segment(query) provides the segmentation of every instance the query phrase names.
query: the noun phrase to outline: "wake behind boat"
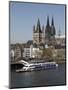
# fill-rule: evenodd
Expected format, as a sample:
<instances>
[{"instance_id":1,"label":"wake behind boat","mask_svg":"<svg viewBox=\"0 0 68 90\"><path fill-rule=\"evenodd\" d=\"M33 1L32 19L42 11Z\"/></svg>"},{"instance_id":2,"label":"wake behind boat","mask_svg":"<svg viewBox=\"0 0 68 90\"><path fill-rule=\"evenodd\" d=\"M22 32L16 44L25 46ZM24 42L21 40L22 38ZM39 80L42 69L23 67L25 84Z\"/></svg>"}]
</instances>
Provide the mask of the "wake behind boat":
<instances>
[{"instance_id":1,"label":"wake behind boat","mask_svg":"<svg viewBox=\"0 0 68 90\"><path fill-rule=\"evenodd\" d=\"M51 62L39 63L31 63L25 62L25 64L23 68L21 69L16 70L16 72L23 72L21 71L25 72L23 71L27 72L25 71L30 71L43 70L53 68L57 68L58 66L59 65L55 62Z\"/></svg>"}]
</instances>

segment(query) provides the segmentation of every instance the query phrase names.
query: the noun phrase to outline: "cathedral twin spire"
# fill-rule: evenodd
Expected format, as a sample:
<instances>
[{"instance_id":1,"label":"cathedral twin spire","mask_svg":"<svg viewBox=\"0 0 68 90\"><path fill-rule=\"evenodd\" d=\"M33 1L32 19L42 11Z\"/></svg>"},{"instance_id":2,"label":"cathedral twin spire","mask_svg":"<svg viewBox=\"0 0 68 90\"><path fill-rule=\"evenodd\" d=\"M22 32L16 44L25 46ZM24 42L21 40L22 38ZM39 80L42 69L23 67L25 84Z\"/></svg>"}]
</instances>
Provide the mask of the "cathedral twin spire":
<instances>
[{"instance_id":1,"label":"cathedral twin spire","mask_svg":"<svg viewBox=\"0 0 68 90\"><path fill-rule=\"evenodd\" d=\"M39 18L38 18L36 30L39 31L41 31L40 21ZM49 27L50 25L49 20L49 16L47 16L47 25L45 25ZM54 26L54 21L52 16L52 19L51 26Z\"/></svg>"},{"instance_id":2,"label":"cathedral twin spire","mask_svg":"<svg viewBox=\"0 0 68 90\"><path fill-rule=\"evenodd\" d=\"M47 16L47 25L45 26L50 26L49 20L49 16ZM54 21L52 16L52 19L51 26L54 26Z\"/></svg>"},{"instance_id":3,"label":"cathedral twin spire","mask_svg":"<svg viewBox=\"0 0 68 90\"><path fill-rule=\"evenodd\" d=\"M37 26L36 27L35 26L33 27L33 43L40 44L40 43L45 43L45 41L47 41L47 40L45 40L45 37L46 39L50 40L50 38L53 36L54 37L55 36L55 27L54 27L54 21L52 16L52 22L51 22L51 26L49 22L49 16L47 16L47 24L46 24L46 28L44 29L44 26L42 26L42 29L40 24L40 21L38 17ZM44 31L45 30L45 31Z\"/></svg>"},{"instance_id":4,"label":"cathedral twin spire","mask_svg":"<svg viewBox=\"0 0 68 90\"><path fill-rule=\"evenodd\" d=\"M52 16L52 21L51 25L54 26L54 21Z\"/></svg>"},{"instance_id":5,"label":"cathedral twin spire","mask_svg":"<svg viewBox=\"0 0 68 90\"><path fill-rule=\"evenodd\" d=\"M47 16L47 25L45 26L50 26L49 23L49 16Z\"/></svg>"},{"instance_id":6,"label":"cathedral twin spire","mask_svg":"<svg viewBox=\"0 0 68 90\"><path fill-rule=\"evenodd\" d=\"M56 32L55 33L54 21L52 16L52 18L51 27L49 21L49 16L47 16L47 23L46 27L45 32L46 37L50 38L51 36L55 36Z\"/></svg>"},{"instance_id":7,"label":"cathedral twin spire","mask_svg":"<svg viewBox=\"0 0 68 90\"><path fill-rule=\"evenodd\" d=\"M46 26L45 33L46 36L55 35L55 30L53 16L52 18L51 27L49 21L49 16L47 16L47 22ZM42 29L44 28L41 29L40 21L38 17L38 19L36 29L34 25L33 29L34 33L42 33L43 32Z\"/></svg>"}]
</instances>

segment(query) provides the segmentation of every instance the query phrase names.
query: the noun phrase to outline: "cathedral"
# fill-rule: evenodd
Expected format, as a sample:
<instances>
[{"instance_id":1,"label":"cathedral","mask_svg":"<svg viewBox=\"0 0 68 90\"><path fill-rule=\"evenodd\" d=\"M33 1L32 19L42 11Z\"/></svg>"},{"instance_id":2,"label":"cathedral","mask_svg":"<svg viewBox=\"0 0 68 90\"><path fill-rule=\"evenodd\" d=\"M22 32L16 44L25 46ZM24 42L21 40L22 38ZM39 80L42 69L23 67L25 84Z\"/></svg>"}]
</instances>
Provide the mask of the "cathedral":
<instances>
[{"instance_id":1,"label":"cathedral","mask_svg":"<svg viewBox=\"0 0 68 90\"><path fill-rule=\"evenodd\" d=\"M44 39L44 25L41 30L40 20L38 19L36 28L34 25L33 28L33 43L37 44L37 45L41 44L45 42Z\"/></svg>"},{"instance_id":2,"label":"cathedral","mask_svg":"<svg viewBox=\"0 0 68 90\"><path fill-rule=\"evenodd\" d=\"M40 21L38 18L37 25L36 27L34 24L33 29L33 44L40 45L46 45L44 44L51 45L55 45L56 43L55 39L56 31L55 29L53 17L52 18L51 24L50 26L49 20L49 16L47 16L47 21L45 29L43 25L41 28Z\"/></svg>"}]
</instances>

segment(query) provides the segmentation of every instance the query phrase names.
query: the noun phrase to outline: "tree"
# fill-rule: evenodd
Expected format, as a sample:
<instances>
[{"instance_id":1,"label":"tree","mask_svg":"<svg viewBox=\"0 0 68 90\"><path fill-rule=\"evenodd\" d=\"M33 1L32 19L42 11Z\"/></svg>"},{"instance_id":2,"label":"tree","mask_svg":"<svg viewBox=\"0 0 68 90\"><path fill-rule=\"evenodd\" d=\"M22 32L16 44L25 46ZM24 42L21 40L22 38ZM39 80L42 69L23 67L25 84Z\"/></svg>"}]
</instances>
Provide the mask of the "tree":
<instances>
[{"instance_id":1,"label":"tree","mask_svg":"<svg viewBox=\"0 0 68 90\"><path fill-rule=\"evenodd\" d=\"M41 51L43 51L42 56L42 58L46 59L51 60L53 56L52 49L50 48L45 48Z\"/></svg>"}]
</instances>

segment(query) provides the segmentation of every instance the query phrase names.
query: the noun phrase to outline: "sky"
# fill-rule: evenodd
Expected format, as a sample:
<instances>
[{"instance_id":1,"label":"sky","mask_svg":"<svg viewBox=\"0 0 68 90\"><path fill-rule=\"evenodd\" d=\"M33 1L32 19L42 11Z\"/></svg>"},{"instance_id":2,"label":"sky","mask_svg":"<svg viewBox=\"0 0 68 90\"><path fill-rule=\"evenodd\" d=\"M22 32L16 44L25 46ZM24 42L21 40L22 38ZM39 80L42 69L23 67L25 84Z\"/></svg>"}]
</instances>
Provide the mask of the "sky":
<instances>
[{"instance_id":1,"label":"sky","mask_svg":"<svg viewBox=\"0 0 68 90\"><path fill-rule=\"evenodd\" d=\"M60 28L61 35L64 35L65 33L65 6L63 5L49 4L45 4L31 3L27 3L21 2L23 3L17 2L10 2L9 11L10 9L9 13L10 11L9 16L10 14L10 42L13 43L21 43L25 42L29 40L32 40L33 30L33 25L35 25L36 27L38 18L40 19L41 28L44 24L44 27L46 27L47 20L47 16L49 16L49 20L51 25L52 16L54 19L54 23L56 31L56 35L58 35L59 30L59 26Z\"/></svg>"}]
</instances>

